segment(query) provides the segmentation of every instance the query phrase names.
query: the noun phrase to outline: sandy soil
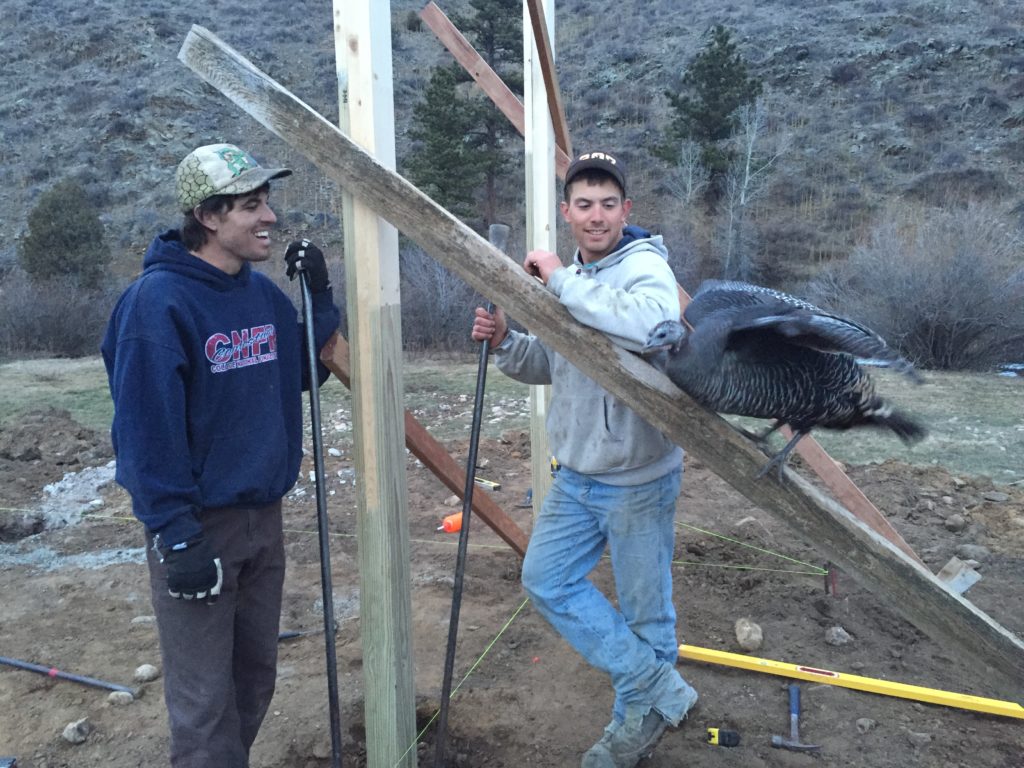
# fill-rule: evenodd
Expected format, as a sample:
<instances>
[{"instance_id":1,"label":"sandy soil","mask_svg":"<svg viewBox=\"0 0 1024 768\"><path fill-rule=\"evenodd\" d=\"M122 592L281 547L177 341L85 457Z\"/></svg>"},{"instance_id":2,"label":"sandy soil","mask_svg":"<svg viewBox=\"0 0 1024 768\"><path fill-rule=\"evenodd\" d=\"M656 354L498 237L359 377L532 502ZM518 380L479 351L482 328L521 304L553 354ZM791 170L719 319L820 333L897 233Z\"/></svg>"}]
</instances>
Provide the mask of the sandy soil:
<instances>
[{"instance_id":1,"label":"sandy soil","mask_svg":"<svg viewBox=\"0 0 1024 768\"><path fill-rule=\"evenodd\" d=\"M0 546L0 655L134 687L133 672L141 663L160 664L141 555L141 534L122 491L96 474L73 490L41 491L70 472L105 467L110 458L105 436L84 430L60 412L46 412L0 434L0 485L4 491ZM821 574L749 546L821 566L814 549L688 458L679 506L676 581L682 640L688 644L740 652L732 626L743 616L762 625L765 641L757 656L945 690L991 696L941 648L839 572L836 592L827 594ZM684 661L680 668L702 697L686 724L667 733L655 754L642 766L812 766L1021 768L1024 764L1024 721L897 699L825 685L804 683L801 736L822 746L817 756L771 749L770 736L788 732L786 678ZM449 710L451 766L574 766L607 721L611 702L609 683L581 661L526 604L518 579L518 558L476 519L471 531L455 680L480 661L458 691ZM983 578L966 596L1016 634L1024 633L1024 489L887 462L848 471L936 572L964 544L975 544ZM0 665L0 756L17 756L20 768L165 766L167 735L160 679L142 685L143 696L124 707L112 704L104 690ZM314 493L307 479L285 501L289 569L281 629L315 632L282 642L277 694L252 755L253 768L327 766L330 748L322 626ZM442 517L461 508L445 505L451 494L412 458L408 468L416 687L420 727L436 712L444 661L457 537L436 531ZM328 430L333 575L345 766L365 765L358 575L352 464L344 429ZM528 488L528 442L520 432L481 444L482 475L501 484L495 499L526 529L531 511L518 507ZM707 726L739 731L740 747L713 747L704 743ZM74 746L61 737L67 724L84 718L92 725L85 742ZM50 528L40 508L72 510L73 524ZM433 733L429 729L419 743L420 765L433 765ZM826 631L839 625L851 636L844 646L826 643ZM967 527L955 533L945 525L952 514L963 515ZM593 578L607 588L611 573L601 564ZM464 462L465 444L452 444L452 454Z\"/></svg>"}]
</instances>

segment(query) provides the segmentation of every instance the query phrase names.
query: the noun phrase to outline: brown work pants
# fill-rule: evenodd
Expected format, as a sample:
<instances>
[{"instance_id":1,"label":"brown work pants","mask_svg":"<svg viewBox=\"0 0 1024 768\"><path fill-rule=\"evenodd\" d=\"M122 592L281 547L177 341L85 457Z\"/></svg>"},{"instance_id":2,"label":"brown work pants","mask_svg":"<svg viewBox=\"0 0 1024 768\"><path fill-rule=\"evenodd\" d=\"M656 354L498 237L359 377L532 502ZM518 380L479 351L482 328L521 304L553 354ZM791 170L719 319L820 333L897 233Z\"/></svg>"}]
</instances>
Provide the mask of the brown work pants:
<instances>
[{"instance_id":1,"label":"brown work pants","mask_svg":"<svg viewBox=\"0 0 1024 768\"><path fill-rule=\"evenodd\" d=\"M242 506L204 510L200 516L205 536L222 562L224 582L220 596L215 603L174 599L168 593L164 568L150 542L147 548L152 597L162 654L164 691L170 726L170 763L173 768L248 768L249 751L271 701L275 686L280 615L285 565L280 501L261 507Z\"/></svg>"}]
</instances>

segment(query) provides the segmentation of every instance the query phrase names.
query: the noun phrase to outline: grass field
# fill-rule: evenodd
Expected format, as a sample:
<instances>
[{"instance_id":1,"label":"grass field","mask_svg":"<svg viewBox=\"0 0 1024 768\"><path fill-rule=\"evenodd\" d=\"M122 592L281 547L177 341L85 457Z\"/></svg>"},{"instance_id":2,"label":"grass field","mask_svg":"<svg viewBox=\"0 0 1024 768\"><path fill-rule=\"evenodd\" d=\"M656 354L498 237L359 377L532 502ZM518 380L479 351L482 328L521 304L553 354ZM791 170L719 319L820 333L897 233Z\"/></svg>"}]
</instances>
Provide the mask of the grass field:
<instances>
[{"instance_id":1,"label":"grass field","mask_svg":"<svg viewBox=\"0 0 1024 768\"><path fill-rule=\"evenodd\" d=\"M999 483L1024 482L1024 377L1004 377L993 374L927 373L925 385L912 386L890 371L875 370L878 390L929 427L929 438L910 448L889 434L868 429L837 433L821 430L814 434L834 458L849 464L864 464L892 458L920 465L938 464L958 473L988 476ZM72 360L46 359L11 362L0 365L0 426L17 420L21 414L39 407L53 406L67 409L78 422L101 431L109 427L112 409L102 363L98 357ZM405 405L438 439L446 440L468 434L476 383L476 362L438 362L419 359L408 363L404 370ZM503 377L492 365L488 371L482 433L498 438L504 430L529 428L528 387ZM323 414L350 413L351 401L347 390L333 377L321 390Z\"/></svg>"}]
</instances>

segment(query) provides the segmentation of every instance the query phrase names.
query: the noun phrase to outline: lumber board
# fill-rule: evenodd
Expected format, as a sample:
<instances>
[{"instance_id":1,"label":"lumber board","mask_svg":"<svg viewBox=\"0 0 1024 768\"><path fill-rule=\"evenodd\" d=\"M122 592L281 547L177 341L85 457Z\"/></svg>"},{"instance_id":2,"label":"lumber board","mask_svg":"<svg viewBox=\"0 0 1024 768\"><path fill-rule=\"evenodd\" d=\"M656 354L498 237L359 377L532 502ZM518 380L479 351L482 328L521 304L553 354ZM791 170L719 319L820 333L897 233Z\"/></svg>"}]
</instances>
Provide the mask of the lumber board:
<instances>
[{"instance_id":1,"label":"lumber board","mask_svg":"<svg viewBox=\"0 0 1024 768\"><path fill-rule=\"evenodd\" d=\"M449 489L461 498L465 496L466 480L465 472L444 448L406 408L404 412L405 443L411 452ZM473 493L472 510L521 557L525 556L528 536L502 509L485 490L477 488ZM320 360L347 387L351 388L351 372L348 342L337 332L321 350Z\"/></svg>"},{"instance_id":2,"label":"lumber board","mask_svg":"<svg viewBox=\"0 0 1024 768\"><path fill-rule=\"evenodd\" d=\"M526 220L526 252L539 249L553 252L557 250L557 222L559 197L555 181L558 171L557 157L566 157L566 162L561 172L563 176L568 166L567 157L556 145L536 39L525 16L530 11L524 7L523 40L523 104L519 106L525 114L524 135ZM539 515L553 483L550 460L553 455L546 426L550 402L551 385L530 385L530 426L532 502L534 520ZM549 31L553 33L553 3L547 9Z\"/></svg>"},{"instance_id":3,"label":"lumber board","mask_svg":"<svg viewBox=\"0 0 1024 768\"><path fill-rule=\"evenodd\" d=\"M996 693L1020 701L1024 684L1024 642L960 596L951 593L936 577L795 473L786 470L783 479L755 476L765 461L762 453L715 414L705 410L646 362L611 343L605 336L576 322L552 294L490 244L398 174L383 167L325 119L208 30L193 25L178 55L182 62L264 126L303 153L326 174L389 221L475 289L527 325L545 343L688 450L751 502L777 515L884 604L945 647L974 677L980 692Z\"/></svg>"}]
</instances>

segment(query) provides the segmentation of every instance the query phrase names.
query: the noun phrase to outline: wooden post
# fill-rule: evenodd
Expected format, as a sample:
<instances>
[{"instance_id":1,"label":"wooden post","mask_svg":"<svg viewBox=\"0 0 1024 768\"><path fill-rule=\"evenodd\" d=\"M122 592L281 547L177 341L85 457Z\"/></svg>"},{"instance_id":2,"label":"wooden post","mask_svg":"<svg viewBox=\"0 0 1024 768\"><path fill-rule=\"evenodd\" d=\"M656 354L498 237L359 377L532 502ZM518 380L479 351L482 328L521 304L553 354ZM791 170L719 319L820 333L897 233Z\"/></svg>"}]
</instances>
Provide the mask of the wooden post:
<instances>
[{"instance_id":1,"label":"wooden post","mask_svg":"<svg viewBox=\"0 0 1024 768\"><path fill-rule=\"evenodd\" d=\"M271 131L302 152L325 173L420 244L424 250L482 294L536 329L537 335L579 369L650 422L658 424L673 441L683 445L736 490L783 521L892 610L945 646L982 692L996 693L1017 701L1024 697L1024 642L960 596L953 594L934 576L790 469L781 482L772 475L757 479L765 456L721 418L701 407L649 364L615 345L599 332L575 322L558 300L490 244L400 176L380 164L329 122L207 30L193 25L179 53L179 59Z\"/></svg>"},{"instance_id":2,"label":"wooden post","mask_svg":"<svg viewBox=\"0 0 1024 768\"><path fill-rule=\"evenodd\" d=\"M416 740L409 562L410 555L403 427L401 333L397 230L356 198L344 223L346 234L346 289L349 333L352 346L352 390L358 506L357 526L361 592L361 627L365 680L364 704L368 766L381 767L416 766L416 751L407 749ZM344 58L337 70L347 72L347 118L352 140L372 154L383 167L394 170L395 160L391 48L390 3L383 0L334 0L336 49Z\"/></svg>"},{"instance_id":3,"label":"wooden post","mask_svg":"<svg viewBox=\"0 0 1024 768\"><path fill-rule=\"evenodd\" d=\"M554 184L555 174L555 144L552 117L548 107L545 79L541 70L541 57L529 20L530 10L524 6L524 102L525 114L524 127L526 203L526 250L542 249L553 252L557 251L556 213L558 202ZM546 431L546 421L550 396L550 386L530 386L531 479L533 492L532 500L534 516L538 514L552 481L550 469L551 450ZM554 23L554 4L552 0L547 5L549 12L545 27Z\"/></svg>"}]
</instances>

